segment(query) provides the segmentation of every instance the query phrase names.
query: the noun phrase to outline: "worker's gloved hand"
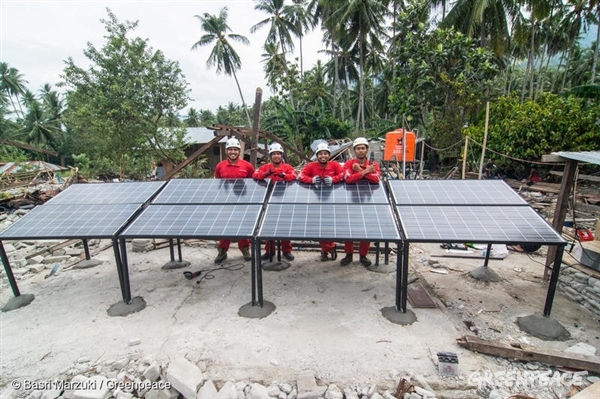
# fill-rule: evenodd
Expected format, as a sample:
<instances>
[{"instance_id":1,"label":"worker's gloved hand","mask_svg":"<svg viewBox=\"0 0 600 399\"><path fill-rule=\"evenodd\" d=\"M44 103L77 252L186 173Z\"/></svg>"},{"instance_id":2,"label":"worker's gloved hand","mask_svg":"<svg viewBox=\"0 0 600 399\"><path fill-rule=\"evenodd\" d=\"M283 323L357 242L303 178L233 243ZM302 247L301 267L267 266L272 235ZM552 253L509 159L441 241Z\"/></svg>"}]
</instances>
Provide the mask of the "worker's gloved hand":
<instances>
[{"instance_id":1,"label":"worker's gloved hand","mask_svg":"<svg viewBox=\"0 0 600 399\"><path fill-rule=\"evenodd\" d=\"M279 174L279 178L280 176L283 180L285 178L285 174L286 173L282 172Z\"/></svg>"},{"instance_id":2,"label":"worker's gloved hand","mask_svg":"<svg viewBox=\"0 0 600 399\"><path fill-rule=\"evenodd\" d=\"M275 170L271 169L265 173L265 177L267 177L274 173L274 171Z\"/></svg>"},{"instance_id":3,"label":"worker's gloved hand","mask_svg":"<svg viewBox=\"0 0 600 399\"><path fill-rule=\"evenodd\" d=\"M321 181L321 177L319 176L314 176L312 179L312 183L315 184L319 184Z\"/></svg>"},{"instance_id":4,"label":"worker's gloved hand","mask_svg":"<svg viewBox=\"0 0 600 399\"><path fill-rule=\"evenodd\" d=\"M323 180L326 185L331 186L333 182L333 180L331 176L326 176Z\"/></svg>"}]
</instances>

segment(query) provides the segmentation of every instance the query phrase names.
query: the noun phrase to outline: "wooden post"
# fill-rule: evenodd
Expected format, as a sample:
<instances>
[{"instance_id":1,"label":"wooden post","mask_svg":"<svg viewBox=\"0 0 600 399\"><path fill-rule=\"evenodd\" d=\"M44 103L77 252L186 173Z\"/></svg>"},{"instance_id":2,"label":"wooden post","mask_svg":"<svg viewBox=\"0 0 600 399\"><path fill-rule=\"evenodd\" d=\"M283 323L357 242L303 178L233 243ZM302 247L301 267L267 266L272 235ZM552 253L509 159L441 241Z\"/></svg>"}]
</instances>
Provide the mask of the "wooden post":
<instances>
[{"instance_id":1,"label":"wooden post","mask_svg":"<svg viewBox=\"0 0 600 399\"><path fill-rule=\"evenodd\" d=\"M462 177L463 181L465 179L466 171L466 162L468 151L468 146L469 136L466 136L465 140L465 144L463 156L462 173Z\"/></svg>"},{"instance_id":2,"label":"wooden post","mask_svg":"<svg viewBox=\"0 0 600 399\"><path fill-rule=\"evenodd\" d=\"M578 162L574 160L567 159L562 179L552 223L553 228L560 234L562 233L563 227L568 205L570 195ZM557 251L557 246L549 246L547 253L543 278L543 281L548 281L548 272L555 259Z\"/></svg>"},{"instance_id":3,"label":"wooden post","mask_svg":"<svg viewBox=\"0 0 600 399\"><path fill-rule=\"evenodd\" d=\"M423 138L423 140L421 142L421 152L420 159L419 178L422 179L423 179L424 158L425 142L425 138Z\"/></svg>"},{"instance_id":4,"label":"wooden post","mask_svg":"<svg viewBox=\"0 0 600 399\"><path fill-rule=\"evenodd\" d=\"M256 169L257 163L258 137L260 121L260 117L262 96L262 90L259 86L256 90L255 100L254 107L254 118L252 136L252 141L251 158L250 162Z\"/></svg>"},{"instance_id":5,"label":"wooden post","mask_svg":"<svg viewBox=\"0 0 600 399\"><path fill-rule=\"evenodd\" d=\"M479 179L482 179L482 173L485 160L485 154L487 143L488 132L489 118L489 100L486 104L486 114L485 123L484 138L481 157L479 169Z\"/></svg>"}]
</instances>

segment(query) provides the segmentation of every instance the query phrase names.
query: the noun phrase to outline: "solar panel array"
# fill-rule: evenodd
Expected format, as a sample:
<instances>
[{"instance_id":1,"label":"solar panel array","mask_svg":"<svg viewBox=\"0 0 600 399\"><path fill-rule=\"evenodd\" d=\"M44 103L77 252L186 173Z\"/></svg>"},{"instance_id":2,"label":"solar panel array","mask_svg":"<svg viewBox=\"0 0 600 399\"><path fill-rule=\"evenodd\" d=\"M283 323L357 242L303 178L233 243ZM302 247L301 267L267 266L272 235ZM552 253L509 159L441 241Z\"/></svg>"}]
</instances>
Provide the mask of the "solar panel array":
<instances>
[{"instance_id":1,"label":"solar panel array","mask_svg":"<svg viewBox=\"0 0 600 399\"><path fill-rule=\"evenodd\" d=\"M233 204L250 204L263 203L265 199L269 182L250 179L175 179L170 181L167 185L152 202L152 204Z\"/></svg>"},{"instance_id":2,"label":"solar panel array","mask_svg":"<svg viewBox=\"0 0 600 399\"><path fill-rule=\"evenodd\" d=\"M213 205L149 205L119 236L127 238L144 237L187 238L205 238L209 239L226 238L252 237L263 205Z\"/></svg>"},{"instance_id":3,"label":"solar panel array","mask_svg":"<svg viewBox=\"0 0 600 399\"><path fill-rule=\"evenodd\" d=\"M355 184L340 183L329 186L324 184L316 185L297 182L276 182L271 196L268 203L316 203L341 204L345 203L352 204L388 204L389 202L384 188L381 183L377 184L370 183L366 181L360 181Z\"/></svg>"},{"instance_id":4,"label":"solar panel array","mask_svg":"<svg viewBox=\"0 0 600 399\"><path fill-rule=\"evenodd\" d=\"M46 205L72 204L121 204L130 203L139 204L144 203L154 195L165 183L161 181L155 181L151 182L134 182L112 183L97 183L75 184L70 186L47 202Z\"/></svg>"},{"instance_id":5,"label":"solar panel array","mask_svg":"<svg viewBox=\"0 0 600 399\"><path fill-rule=\"evenodd\" d=\"M111 238L126 224L141 206L140 204L120 204L116 206L109 204L91 206L87 204L71 205L46 205L36 207L16 222L0 233L0 239L43 239L78 238L82 239L91 238Z\"/></svg>"},{"instance_id":6,"label":"solar panel array","mask_svg":"<svg viewBox=\"0 0 600 399\"><path fill-rule=\"evenodd\" d=\"M499 206L493 207L476 206L472 207L456 206L397 206L404 232L408 241L447 242L522 243L526 242L544 244L564 244L563 238L530 207Z\"/></svg>"},{"instance_id":7,"label":"solar panel array","mask_svg":"<svg viewBox=\"0 0 600 399\"><path fill-rule=\"evenodd\" d=\"M523 199L509 186L501 180L394 180L388 182L394 201L398 205L513 205L528 206L527 202Z\"/></svg>"},{"instance_id":8,"label":"solar panel array","mask_svg":"<svg viewBox=\"0 0 600 399\"><path fill-rule=\"evenodd\" d=\"M368 204L359 206L348 204L269 204L259 230L258 237L264 239L275 239L279 238L325 240L351 240L396 241L401 239L391 209L388 205L380 204L376 205Z\"/></svg>"}]
</instances>

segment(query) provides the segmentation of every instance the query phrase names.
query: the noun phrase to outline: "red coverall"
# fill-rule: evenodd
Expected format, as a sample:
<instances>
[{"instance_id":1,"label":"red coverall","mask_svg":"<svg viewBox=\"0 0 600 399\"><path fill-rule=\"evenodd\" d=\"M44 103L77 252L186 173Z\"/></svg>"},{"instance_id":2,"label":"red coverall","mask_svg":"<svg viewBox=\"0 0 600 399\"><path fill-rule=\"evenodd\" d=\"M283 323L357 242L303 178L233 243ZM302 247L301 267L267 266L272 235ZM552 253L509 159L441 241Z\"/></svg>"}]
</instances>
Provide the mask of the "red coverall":
<instances>
[{"instance_id":1,"label":"red coverall","mask_svg":"<svg viewBox=\"0 0 600 399\"><path fill-rule=\"evenodd\" d=\"M292 181L296 180L296 172L290 164L281 163L277 166L270 163L261 166L259 169L255 171L252 177L258 180L263 180L268 178L274 181ZM287 240L282 240L281 243L283 253L292 253L292 248L291 241ZM265 244L265 252L269 254L275 252L275 246L273 241L267 241Z\"/></svg>"},{"instance_id":2,"label":"red coverall","mask_svg":"<svg viewBox=\"0 0 600 399\"><path fill-rule=\"evenodd\" d=\"M377 162L373 162L371 163L367 158L362 166L359 162L356 158L348 161L344 163L345 177L346 184L353 184L364 178L371 183L379 183L380 179L380 168ZM370 242L360 242L359 247L359 255L362 257L366 257L370 246ZM373 164L374 171L366 174L362 177L362 172L356 172L352 169L354 164L358 164L362 170L366 169L369 165ZM346 241L344 250L346 254L352 254L354 249L354 243L351 241Z\"/></svg>"},{"instance_id":3,"label":"red coverall","mask_svg":"<svg viewBox=\"0 0 600 399\"><path fill-rule=\"evenodd\" d=\"M322 180L327 176L331 176L333 184L341 182L344 178L344 170L338 162L334 161L329 161L324 168L318 161L307 164L298 176L298 180L303 183L312 184L312 180L314 176L320 176ZM321 251L324 252L331 252L335 247L335 243L332 241L320 241Z\"/></svg>"},{"instance_id":4,"label":"red coverall","mask_svg":"<svg viewBox=\"0 0 600 399\"><path fill-rule=\"evenodd\" d=\"M235 164L232 164L229 159L219 162L215 168L214 177L227 179L230 178L251 178L254 172L254 167L248 162L240 158L238 158ZM231 240L225 239L220 239L217 248L228 250L231 242ZM238 242L238 247L240 250L244 247L249 247L251 242L247 239L240 239Z\"/></svg>"}]
</instances>

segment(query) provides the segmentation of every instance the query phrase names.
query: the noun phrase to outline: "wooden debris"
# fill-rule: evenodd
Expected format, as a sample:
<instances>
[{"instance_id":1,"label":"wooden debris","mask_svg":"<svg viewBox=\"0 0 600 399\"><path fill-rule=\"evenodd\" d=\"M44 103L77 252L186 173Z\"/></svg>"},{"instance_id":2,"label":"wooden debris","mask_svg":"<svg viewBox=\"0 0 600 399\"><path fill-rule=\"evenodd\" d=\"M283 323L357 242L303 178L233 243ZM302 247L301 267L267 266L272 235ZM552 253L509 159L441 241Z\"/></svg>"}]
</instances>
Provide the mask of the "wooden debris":
<instances>
[{"instance_id":1,"label":"wooden debris","mask_svg":"<svg viewBox=\"0 0 600 399\"><path fill-rule=\"evenodd\" d=\"M595 357L544 348L540 348L518 343L509 343L498 341L486 341L474 336L466 335L457 339L459 345L472 351L490 355L530 362L535 361L551 365L567 367L582 370L588 370L596 373L600 372L600 359Z\"/></svg>"},{"instance_id":2,"label":"wooden debris","mask_svg":"<svg viewBox=\"0 0 600 399\"><path fill-rule=\"evenodd\" d=\"M572 396L572 399L596 399L600 397L600 381L593 384L576 394L576 395Z\"/></svg>"},{"instance_id":3,"label":"wooden debris","mask_svg":"<svg viewBox=\"0 0 600 399\"><path fill-rule=\"evenodd\" d=\"M410 393L414 391L414 387L409 381L404 378L403 377L400 381L394 394L395 397L399 399L403 398L405 393Z\"/></svg>"}]
</instances>

